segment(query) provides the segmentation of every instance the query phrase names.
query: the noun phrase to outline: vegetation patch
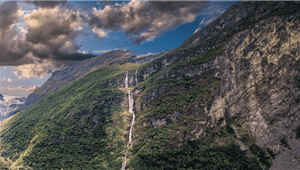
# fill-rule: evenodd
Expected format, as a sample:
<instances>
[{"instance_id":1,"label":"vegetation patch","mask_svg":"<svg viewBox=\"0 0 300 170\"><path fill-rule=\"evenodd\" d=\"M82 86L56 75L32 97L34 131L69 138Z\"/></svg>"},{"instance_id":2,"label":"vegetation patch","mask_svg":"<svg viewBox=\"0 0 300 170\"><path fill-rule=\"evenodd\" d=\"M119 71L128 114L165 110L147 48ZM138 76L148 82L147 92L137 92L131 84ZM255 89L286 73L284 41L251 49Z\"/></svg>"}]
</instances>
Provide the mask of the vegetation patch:
<instances>
[{"instance_id":1,"label":"vegetation patch","mask_svg":"<svg viewBox=\"0 0 300 170\"><path fill-rule=\"evenodd\" d=\"M286 148L290 149L291 151L291 149L287 142L285 137L281 138L280 141L281 145L285 147Z\"/></svg>"},{"instance_id":2,"label":"vegetation patch","mask_svg":"<svg viewBox=\"0 0 300 170\"><path fill-rule=\"evenodd\" d=\"M248 158L246 155L246 151L241 151L238 145L234 144L233 143L225 146L214 146L212 147L207 143L199 141L189 141L185 146L178 149L168 149L163 151L157 150L150 150L152 151L143 150L137 153L131 161L129 165L129 169L165 170L184 169L250 169L262 169L259 164L257 160L253 158Z\"/></svg>"},{"instance_id":3,"label":"vegetation patch","mask_svg":"<svg viewBox=\"0 0 300 170\"><path fill-rule=\"evenodd\" d=\"M1 159L0 161L0 169L3 170L8 170L8 167L6 165L1 162Z\"/></svg>"},{"instance_id":4,"label":"vegetation patch","mask_svg":"<svg viewBox=\"0 0 300 170\"><path fill-rule=\"evenodd\" d=\"M144 95L150 90L161 85L163 82L164 84L166 80L161 80L161 81L156 82L154 81L155 79L156 78L163 73L168 70L181 68L184 67L188 67L192 65L195 65L204 63L214 58L225 50L223 48L225 44L224 44L220 46L212 49L203 54L195 56L192 58L183 62L181 62L175 63L159 71L148 78L142 82L138 84L137 88L145 88L142 94L141 96L140 94L138 101L140 101L140 98ZM179 81L186 81L184 80L176 80ZM169 81L171 80L167 80L168 82Z\"/></svg>"},{"instance_id":5,"label":"vegetation patch","mask_svg":"<svg viewBox=\"0 0 300 170\"><path fill-rule=\"evenodd\" d=\"M124 97L124 92L113 86L108 86L104 83L131 68L129 67L121 67L102 68L90 73L86 76L44 97L36 103L26 110L14 116L13 119L9 119L3 123L0 133L0 137L1 157L11 160L13 162L10 166L11 169L16 168L50 169L109 169L114 170L120 168L122 164L124 151L126 146L123 135L127 124L121 118L122 108L119 106Z\"/></svg>"},{"instance_id":6,"label":"vegetation patch","mask_svg":"<svg viewBox=\"0 0 300 170\"><path fill-rule=\"evenodd\" d=\"M144 110L140 113L143 117L150 117L155 115L159 115L160 119L172 113L177 110L182 110L179 108L181 108L185 105L190 105L192 104L201 97L203 97L204 93L209 91L211 89L209 88L218 87L220 83L220 82L216 80L212 82L212 83L205 87L188 92L186 92L179 94L175 93L171 93L163 95L160 99L151 106L150 109Z\"/></svg>"},{"instance_id":7,"label":"vegetation patch","mask_svg":"<svg viewBox=\"0 0 300 170\"><path fill-rule=\"evenodd\" d=\"M266 152L257 145L256 144L252 144L249 148L250 151L258 158L261 165L261 167L265 168L263 169L268 169L270 168L272 164L271 159L266 153Z\"/></svg>"}]
</instances>

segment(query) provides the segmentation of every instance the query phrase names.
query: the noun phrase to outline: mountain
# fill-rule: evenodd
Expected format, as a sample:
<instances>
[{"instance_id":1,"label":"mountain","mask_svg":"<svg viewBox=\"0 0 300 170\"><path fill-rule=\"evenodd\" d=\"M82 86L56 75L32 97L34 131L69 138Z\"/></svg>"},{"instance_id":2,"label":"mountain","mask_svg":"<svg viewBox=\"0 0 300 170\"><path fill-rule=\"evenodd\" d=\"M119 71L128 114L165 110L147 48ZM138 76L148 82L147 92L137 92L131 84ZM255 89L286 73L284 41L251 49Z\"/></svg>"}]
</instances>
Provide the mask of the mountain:
<instances>
[{"instance_id":1,"label":"mountain","mask_svg":"<svg viewBox=\"0 0 300 170\"><path fill-rule=\"evenodd\" d=\"M25 97L19 98L21 97L8 96L0 94L0 121L16 113L16 110L25 102L26 98Z\"/></svg>"},{"instance_id":2,"label":"mountain","mask_svg":"<svg viewBox=\"0 0 300 170\"><path fill-rule=\"evenodd\" d=\"M245 169L300 169L300 111L300 76L299 72L300 2L239 2L231 7L218 18L192 35L179 47L147 60L148 55L141 58L127 50L114 51L59 70L39 89L43 94L25 110L3 121L0 127L0 166L10 169L104 169L108 170L123 169ZM85 70L77 77L73 77L78 71L71 71L75 69L84 70L83 63L93 61L89 64L100 62L99 66L93 70Z\"/></svg>"},{"instance_id":3,"label":"mountain","mask_svg":"<svg viewBox=\"0 0 300 170\"><path fill-rule=\"evenodd\" d=\"M20 106L20 111L28 107L50 92L55 91L68 84L76 80L81 78L87 74L98 69L98 68L115 64L116 62L123 63L128 62L142 64L153 60L171 51L166 51L155 54L141 55L137 55L128 50L121 49L114 51L108 52L99 56L94 57L90 59L85 60L65 66L54 72L47 82L45 83L38 89L29 95L24 105Z\"/></svg>"}]
</instances>

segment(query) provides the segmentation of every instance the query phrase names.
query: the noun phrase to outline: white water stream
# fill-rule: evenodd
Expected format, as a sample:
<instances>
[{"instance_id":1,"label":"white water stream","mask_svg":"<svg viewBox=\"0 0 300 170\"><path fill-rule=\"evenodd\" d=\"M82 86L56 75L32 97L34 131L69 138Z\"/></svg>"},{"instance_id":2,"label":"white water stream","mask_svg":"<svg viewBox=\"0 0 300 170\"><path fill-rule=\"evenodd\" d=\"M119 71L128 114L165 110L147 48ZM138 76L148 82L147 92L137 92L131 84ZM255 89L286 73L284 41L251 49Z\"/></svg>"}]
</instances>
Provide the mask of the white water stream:
<instances>
[{"instance_id":1,"label":"white water stream","mask_svg":"<svg viewBox=\"0 0 300 170\"><path fill-rule=\"evenodd\" d=\"M131 94L131 92L128 88L128 72L126 73L125 84L125 88L126 88L128 93L129 107L129 111L133 116L133 117L130 129L129 136L129 140L127 144L127 147L125 155L125 160L122 165L122 170L125 170L126 168L127 160L127 156L129 145L131 144L132 140L132 130L134 123L135 119L135 115L133 111L133 98ZM136 84L137 82L137 77L136 79ZM137 70L136 73L137 75Z\"/></svg>"},{"instance_id":2,"label":"white water stream","mask_svg":"<svg viewBox=\"0 0 300 170\"><path fill-rule=\"evenodd\" d=\"M136 87L138 85L137 74L138 74L138 70L135 71L135 75Z\"/></svg>"}]
</instances>

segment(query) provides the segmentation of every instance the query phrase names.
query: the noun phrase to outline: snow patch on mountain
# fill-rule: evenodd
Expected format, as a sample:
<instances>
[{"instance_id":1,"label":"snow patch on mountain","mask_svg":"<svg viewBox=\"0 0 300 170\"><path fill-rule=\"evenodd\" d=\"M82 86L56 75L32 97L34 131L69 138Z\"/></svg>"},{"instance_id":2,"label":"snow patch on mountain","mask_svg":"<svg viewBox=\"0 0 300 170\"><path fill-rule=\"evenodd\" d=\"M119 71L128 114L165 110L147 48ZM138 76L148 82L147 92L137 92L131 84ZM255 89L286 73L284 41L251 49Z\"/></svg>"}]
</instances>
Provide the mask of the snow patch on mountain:
<instances>
[{"instance_id":1,"label":"snow patch on mountain","mask_svg":"<svg viewBox=\"0 0 300 170\"><path fill-rule=\"evenodd\" d=\"M12 96L2 95L0 92L0 121L12 115L14 111L15 110L20 107L24 103L26 99L25 97Z\"/></svg>"}]
</instances>

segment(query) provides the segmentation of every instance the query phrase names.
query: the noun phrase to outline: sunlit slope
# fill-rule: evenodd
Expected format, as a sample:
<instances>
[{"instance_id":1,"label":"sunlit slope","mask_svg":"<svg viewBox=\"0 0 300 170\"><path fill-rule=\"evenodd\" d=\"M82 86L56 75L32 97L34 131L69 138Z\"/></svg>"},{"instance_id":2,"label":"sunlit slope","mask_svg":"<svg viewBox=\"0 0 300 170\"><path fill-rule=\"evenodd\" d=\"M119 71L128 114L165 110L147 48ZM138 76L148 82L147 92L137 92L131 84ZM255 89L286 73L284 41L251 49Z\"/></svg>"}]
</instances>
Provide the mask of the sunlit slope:
<instances>
[{"instance_id":1,"label":"sunlit slope","mask_svg":"<svg viewBox=\"0 0 300 170\"><path fill-rule=\"evenodd\" d=\"M0 138L1 156L14 164L8 165L13 169L19 167L30 167L34 169L116 169L121 167L125 142L122 136L124 126L123 117L126 117L126 111L122 114L122 108L120 104L124 97L124 93L115 86L110 86L104 83L109 79L116 79L116 75L125 71L129 67L124 67L103 68L93 72L81 79L74 82L51 94L46 96L33 105L28 109L14 116L1 124Z\"/></svg>"}]
</instances>

